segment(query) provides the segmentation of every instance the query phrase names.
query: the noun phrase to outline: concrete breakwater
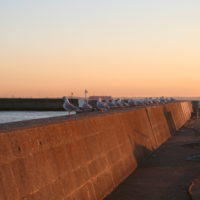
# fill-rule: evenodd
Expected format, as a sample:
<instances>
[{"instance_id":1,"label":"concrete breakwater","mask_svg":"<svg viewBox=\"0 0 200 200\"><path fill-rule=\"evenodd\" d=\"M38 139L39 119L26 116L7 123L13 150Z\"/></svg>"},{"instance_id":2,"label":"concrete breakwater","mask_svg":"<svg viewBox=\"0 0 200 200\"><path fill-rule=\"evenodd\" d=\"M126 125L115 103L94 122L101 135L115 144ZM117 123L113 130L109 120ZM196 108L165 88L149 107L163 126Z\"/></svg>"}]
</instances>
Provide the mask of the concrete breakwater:
<instances>
[{"instance_id":1,"label":"concrete breakwater","mask_svg":"<svg viewBox=\"0 0 200 200\"><path fill-rule=\"evenodd\" d=\"M190 102L176 102L171 104L138 108L132 108L115 112L109 112L101 114L89 114L83 117L77 117L70 120L65 120L44 124L28 126L0 131L0 199L7 200L19 200L23 199L30 200L80 200L98 200L102 199L112 191L128 176L132 173L141 161L170 137L175 131L179 129L191 118L192 107Z\"/></svg>"},{"instance_id":2,"label":"concrete breakwater","mask_svg":"<svg viewBox=\"0 0 200 200\"><path fill-rule=\"evenodd\" d=\"M35 111L33 110L42 111L60 111L64 110L63 108L63 104L64 100L61 98L0 98L0 110L30 110ZM78 105L78 99L70 99L70 102L74 104L74 105Z\"/></svg>"}]
</instances>

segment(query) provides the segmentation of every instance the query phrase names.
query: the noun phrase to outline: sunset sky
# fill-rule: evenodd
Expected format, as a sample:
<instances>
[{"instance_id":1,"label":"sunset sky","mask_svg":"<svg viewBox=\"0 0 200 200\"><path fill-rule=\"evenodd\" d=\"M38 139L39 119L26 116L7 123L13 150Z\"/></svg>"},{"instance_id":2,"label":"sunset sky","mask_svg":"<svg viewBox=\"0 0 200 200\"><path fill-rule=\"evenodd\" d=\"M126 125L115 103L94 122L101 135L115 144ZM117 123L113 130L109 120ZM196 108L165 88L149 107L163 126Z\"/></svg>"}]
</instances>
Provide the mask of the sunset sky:
<instances>
[{"instance_id":1,"label":"sunset sky","mask_svg":"<svg viewBox=\"0 0 200 200\"><path fill-rule=\"evenodd\" d=\"M134 96L200 96L200 0L194 0L70 0L0 0L0 97L57 97L68 95L73 92L75 96L84 96L84 89L89 90L89 95Z\"/></svg>"}]
</instances>

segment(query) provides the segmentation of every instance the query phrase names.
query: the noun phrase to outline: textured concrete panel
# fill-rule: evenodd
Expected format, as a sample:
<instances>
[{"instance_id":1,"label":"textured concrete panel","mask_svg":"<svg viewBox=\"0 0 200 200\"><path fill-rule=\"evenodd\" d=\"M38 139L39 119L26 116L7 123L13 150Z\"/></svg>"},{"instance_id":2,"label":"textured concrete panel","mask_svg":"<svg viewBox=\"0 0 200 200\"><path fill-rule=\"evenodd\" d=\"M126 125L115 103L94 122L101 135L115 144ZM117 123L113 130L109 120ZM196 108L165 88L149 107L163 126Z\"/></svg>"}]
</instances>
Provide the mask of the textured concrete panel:
<instances>
[{"instance_id":1,"label":"textured concrete panel","mask_svg":"<svg viewBox=\"0 0 200 200\"><path fill-rule=\"evenodd\" d=\"M151 107L148 107L146 108L152 128L154 136L156 141L157 147L161 145L164 142L171 136L169 126L167 122L166 115L165 117L164 107L162 106L155 106Z\"/></svg>"},{"instance_id":2,"label":"textured concrete panel","mask_svg":"<svg viewBox=\"0 0 200 200\"><path fill-rule=\"evenodd\" d=\"M170 112L171 112L174 124L175 124L176 130L179 130L189 118L190 118L192 109L191 102L175 102L177 103L172 103L165 106L166 110ZM183 108L184 106L184 110Z\"/></svg>"}]
</instances>

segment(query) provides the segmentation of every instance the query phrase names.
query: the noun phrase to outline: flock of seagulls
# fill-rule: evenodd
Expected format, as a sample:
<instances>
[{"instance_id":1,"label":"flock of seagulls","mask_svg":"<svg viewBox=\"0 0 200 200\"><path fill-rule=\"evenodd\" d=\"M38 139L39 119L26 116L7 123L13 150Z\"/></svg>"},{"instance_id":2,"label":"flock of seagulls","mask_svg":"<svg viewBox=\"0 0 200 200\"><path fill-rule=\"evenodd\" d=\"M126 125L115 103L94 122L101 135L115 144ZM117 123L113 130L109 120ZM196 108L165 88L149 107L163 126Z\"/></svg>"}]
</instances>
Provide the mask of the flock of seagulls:
<instances>
[{"instance_id":1,"label":"flock of seagulls","mask_svg":"<svg viewBox=\"0 0 200 200\"><path fill-rule=\"evenodd\" d=\"M122 99L118 98L118 99L107 100L103 101L100 97L96 102L96 106L94 106L90 105L86 99L85 99L83 104L82 105L78 107L72 104L67 97L64 97L63 99L64 101L63 108L70 113L71 112L76 112L91 111L95 111L95 110L103 112L115 108L120 108L137 106L156 105L169 103L175 101L175 99L171 97L167 98L163 97L153 98L149 97L151 98L131 99L133 98L126 99Z\"/></svg>"}]
</instances>

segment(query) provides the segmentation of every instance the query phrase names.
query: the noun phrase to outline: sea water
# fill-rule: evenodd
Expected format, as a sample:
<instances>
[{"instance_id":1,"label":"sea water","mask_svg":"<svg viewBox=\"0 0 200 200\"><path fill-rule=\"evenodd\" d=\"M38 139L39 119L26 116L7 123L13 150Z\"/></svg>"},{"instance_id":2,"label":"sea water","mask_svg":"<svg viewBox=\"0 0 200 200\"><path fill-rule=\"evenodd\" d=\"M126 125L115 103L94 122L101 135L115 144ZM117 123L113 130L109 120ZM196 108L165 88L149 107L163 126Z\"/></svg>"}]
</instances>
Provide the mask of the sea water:
<instances>
[{"instance_id":1,"label":"sea water","mask_svg":"<svg viewBox=\"0 0 200 200\"><path fill-rule=\"evenodd\" d=\"M45 118L59 116L69 115L70 114L68 112L64 111L0 111L0 124L11 122L14 122L28 120L34 119ZM76 114L74 113L70 113L71 114Z\"/></svg>"}]
</instances>

